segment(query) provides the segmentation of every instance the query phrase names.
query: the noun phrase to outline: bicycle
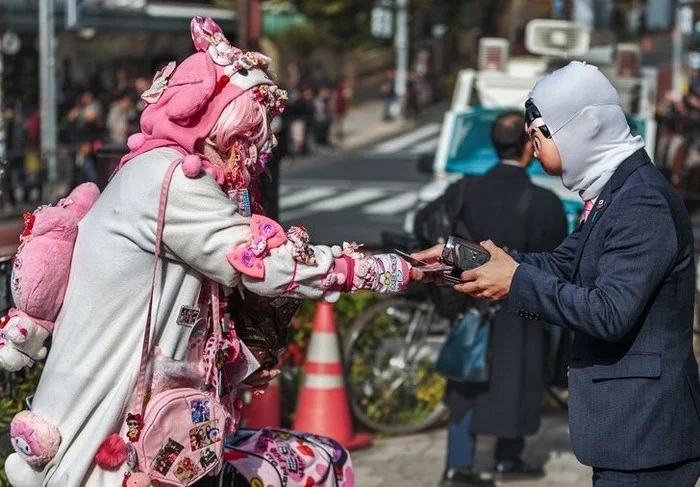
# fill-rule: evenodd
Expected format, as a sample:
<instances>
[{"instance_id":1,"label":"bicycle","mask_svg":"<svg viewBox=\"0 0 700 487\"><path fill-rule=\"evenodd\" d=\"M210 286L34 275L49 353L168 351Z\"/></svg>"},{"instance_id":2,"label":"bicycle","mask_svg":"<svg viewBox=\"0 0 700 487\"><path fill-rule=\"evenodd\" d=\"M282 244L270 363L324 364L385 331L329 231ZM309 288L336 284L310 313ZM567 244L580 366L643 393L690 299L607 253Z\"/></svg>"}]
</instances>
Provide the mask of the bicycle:
<instances>
[{"instance_id":1,"label":"bicycle","mask_svg":"<svg viewBox=\"0 0 700 487\"><path fill-rule=\"evenodd\" d=\"M348 375L346 381L351 407L355 416L361 424L370 429L389 434L407 434L421 431L437 424L446 416L446 408L442 402L446 380L432 368L443 342L449 321L438 316L436 308L431 301L408 295L379 302L369 308L354 321L349 330L344 345L344 369Z\"/></svg>"}]
</instances>

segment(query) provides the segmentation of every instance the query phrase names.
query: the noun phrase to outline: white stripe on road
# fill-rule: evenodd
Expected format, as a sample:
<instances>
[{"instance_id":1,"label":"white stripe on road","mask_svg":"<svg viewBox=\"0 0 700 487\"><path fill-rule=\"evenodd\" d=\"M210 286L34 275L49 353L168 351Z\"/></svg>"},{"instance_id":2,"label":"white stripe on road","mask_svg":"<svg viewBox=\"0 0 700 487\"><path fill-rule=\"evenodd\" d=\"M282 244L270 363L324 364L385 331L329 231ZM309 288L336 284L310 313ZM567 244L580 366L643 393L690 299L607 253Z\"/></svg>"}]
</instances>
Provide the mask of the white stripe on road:
<instances>
[{"instance_id":1,"label":"white stripe on road","mask_svg":"<svg viewBox=\"0 0 700 487\"><path fill-rule=\"evenodd\" d=\"M439 142L439 138L434 138L413 146L409 152L413 154L418 154L436 152Z\"/></svg>"},{"instance_id":2,"label":"white stripe on road","mask_svg":"<svg viewBox=\"0 0 700 487\"><path fill-rule=\"evenodd\" d=\"M318 201L312 205L308 206L308 210L319 211L335 211L352 206L358 205L369 201L377 199L386 194L384 190L373 188L367 189L358 189L333 198L322 201Z\"/></svg>"},{"instance_id":3,"label":"white stripe on road","mask_svg":"<svg viewBox=\"0 0 700 487\"><path fill-rule=\"evenodd\" d=\"M403 193L393 197L363 207L362 211L364 214L375 215L391 215L406 211L416 205L418 197L417 193L413 192L414 193Z\"/></svg>"},{"instance_id":4,"label":"white stripe on road","mask_svg":"<svg viewBox=\"0 0 700 487\"><path fill-rule=\"evenodd\" d=\"M333 194L337 191L332 188L324 187L326 188L311 188L292 193L291 195L283 195L280 199L280 208L285 209L290 208L321 199Z\"/></svg>"},{"instance_id":5,"label":"white stripe on road","mask_svg":"<svg viewBox=\"0 0 700 487\"><path fill-rule=\"evenodd\" d=\"M441 125L437 123L432 123L421 127L377 145L371 149L371 152L376 153L392 153L404 149L409 146L424 138L438 134L440 131Z\"/></svg>"}]
</instances>

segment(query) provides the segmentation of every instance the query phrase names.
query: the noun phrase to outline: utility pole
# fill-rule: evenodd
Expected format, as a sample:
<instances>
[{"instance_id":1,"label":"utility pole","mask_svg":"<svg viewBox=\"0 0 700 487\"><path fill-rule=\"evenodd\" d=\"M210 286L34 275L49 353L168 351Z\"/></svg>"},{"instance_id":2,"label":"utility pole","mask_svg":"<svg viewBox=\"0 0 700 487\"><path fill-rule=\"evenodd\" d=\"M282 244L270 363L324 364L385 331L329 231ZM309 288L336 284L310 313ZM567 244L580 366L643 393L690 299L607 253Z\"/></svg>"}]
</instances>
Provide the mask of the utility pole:
<instances>
[{"instance_id":1,"label":"utility pole","mask_svg":"<svg viewBox=\"0 0 700 487\"><path fill-rule=\"evenodd\" d=\"M56 99L55 33L55 11L54 0L39 0L39 61L40 95L41 145L41 154L47 169L47 191L44 198L52 198L57 181L57 139L56 128L57 122Z\"/></svg>"},{"instance_id":2,"label":"utility pole","mask_svg":"<svg viewBox=\"0 0 700 487\"><path fill-rule=\"evenodd\" d=\"M682 62L685 35L693 34L693 10L691 6L696 1L692 0L678 0L675 12L675 27L673 33L673 50L672 63L673 69L672 88L673 96L676 101L680 101L682 94L683 67Z\"/></svg>"},{"instance_id":3,"label":"utility pole","mask_svg":"<svg viewBox=\"0 0 700 487\"><path fill-rule=\"evenodd\" d=\"M237 0L238 27L238 47L244 51L251 50L259 50L260 39L262 36L262 6L260 0Z\"/></svg>"},{"instance_id":4,"label":"utility pole","mask_svg":"<svg viewBox=\"0 0 700 487\"><path fill-rule=\"evenodd\" d=\"M395 85L395 92L401 115L405 114L406 97L408 81L409 51L408 7L408 0L396 0L396 25L395 38L396 60Z\"/></svg>"},{"instance_id":5,"label":"utility pole","mask_svg":"<svg viewBox=\"0 0 700 487\"><path fill-rule=\"evenodd\" d=\"M7 149L6 134L5 119L3 105L4 101L3 96L4 88L3 84L4 64L4 55L3 51L5 47L0 42L0 180L4 177L9 177L6 173L6 147ZM4 13L2 10L2 4L0 4L0 37L5 33L4 22ZM2 193L2 189L0 189L0 196ZM9 191L13 191L12 187Z\"/></svg>"}]
</instances>

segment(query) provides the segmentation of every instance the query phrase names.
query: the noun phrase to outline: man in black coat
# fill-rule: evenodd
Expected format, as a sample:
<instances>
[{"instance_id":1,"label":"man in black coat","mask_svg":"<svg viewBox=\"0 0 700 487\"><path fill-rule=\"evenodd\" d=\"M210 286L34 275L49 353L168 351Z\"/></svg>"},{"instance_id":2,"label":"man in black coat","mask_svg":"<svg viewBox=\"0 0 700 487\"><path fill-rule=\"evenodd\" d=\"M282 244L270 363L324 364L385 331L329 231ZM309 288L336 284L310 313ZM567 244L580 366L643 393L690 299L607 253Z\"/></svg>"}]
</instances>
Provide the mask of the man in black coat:
<instances>
[{"instance_id":1,"label":"man in black coat","mask_svg":"<svg viewBox=\"0 0 700 487\"><path fill-rule=\"evenodd\" d=\"M450 382L445 400L451 411L448 439L448 453L445 484L451 486L492 485L471 472L475 433L498 436L495 453L496 475L500 477L527 476L542 476L542 469L525 466L521 458L525 436L534 434L539 429L544 375L544 329L517 317L499 310L491 327L490 354L491 375L487 385ZM540 252L553 250L567 236L567 222L561 201L553 192L532 184L526 171L533 158L533 147L524 131L524 116L518 112L509 112L499 116L494 122L491 131L491 140L501 161L487 173L468 184L463 207L457 218L455 233L460 237L478 242L487 237L515 252Z\"/></svg>"}]
</instances>

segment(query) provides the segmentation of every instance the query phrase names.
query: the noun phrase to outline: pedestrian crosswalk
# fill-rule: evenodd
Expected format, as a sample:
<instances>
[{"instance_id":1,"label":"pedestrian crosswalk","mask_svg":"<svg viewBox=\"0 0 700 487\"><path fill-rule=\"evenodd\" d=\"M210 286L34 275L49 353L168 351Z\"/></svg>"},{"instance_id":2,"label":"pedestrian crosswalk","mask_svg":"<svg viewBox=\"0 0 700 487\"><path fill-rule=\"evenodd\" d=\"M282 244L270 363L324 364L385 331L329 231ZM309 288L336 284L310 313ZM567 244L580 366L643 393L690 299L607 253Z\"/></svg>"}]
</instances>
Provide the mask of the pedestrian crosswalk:
<instances>
[{"instance_id":1,"label":"pedestrian crosswalk","mask_svg":"<svg viewBox=\"0 0 700 487\"><path fill-rule=\"evenodd\" d=\"M433 153L437 150L441 126L438 122L423 125L410 131L369 147L363 151L365 154L380 157L409 157Z\"/></svg>"},{"instance_id":2,"label":"pedestrian crosswalk","mask_svg":"<svg viewBox=\"0 0 700 487\"><path fill-rule=\"evenodd\" d=\"M291 221L318 213L324 213L348 211L369 216L384 216L403 215L415 206L418 196L419 185L410 183L404 184L393 184L389 183L370 185L362 181L362 187L357 187L358 183L350 181L336 181L326 180L317 185L310 181L297 180L289 183L281 183L280 188L280 208L282 221Z\"/></svg>"}]
</instances>

